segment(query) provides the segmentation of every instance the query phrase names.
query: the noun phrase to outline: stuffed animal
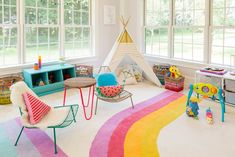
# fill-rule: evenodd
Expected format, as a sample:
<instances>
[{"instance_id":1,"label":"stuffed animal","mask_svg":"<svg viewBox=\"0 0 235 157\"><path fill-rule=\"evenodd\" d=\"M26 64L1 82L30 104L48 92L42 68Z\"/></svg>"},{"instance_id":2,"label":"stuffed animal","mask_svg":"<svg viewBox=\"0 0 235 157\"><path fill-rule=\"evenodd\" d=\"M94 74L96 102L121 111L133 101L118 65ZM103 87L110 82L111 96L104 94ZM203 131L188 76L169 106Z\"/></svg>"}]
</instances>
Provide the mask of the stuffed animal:
<instances>
[{"instance_id":1,"label":"stuffed animal","mask_svg":"<svg viewBox=\"0 0 235 157\"><path fill-rule=\"evenodd\" d=\"M171 66L169 70L170 71L170 75L171 77L176 79L180 77L181 75L180 71L179 70L176 66Z\"/></svg>"},{"instance_id":2,"label":"stuffed animal","mask_svg":"<svg viewBox=\"0 0 235 157\"><path fill-rule=\"evenodd\" d=\"M198 102L201 100L197 99L199 98L193 97L190 99L189 106L187 106L186 110L186 114L190 117L198 118L197 117L199 113L198 111L199 109Z\"/></svg>"}]
</instances>

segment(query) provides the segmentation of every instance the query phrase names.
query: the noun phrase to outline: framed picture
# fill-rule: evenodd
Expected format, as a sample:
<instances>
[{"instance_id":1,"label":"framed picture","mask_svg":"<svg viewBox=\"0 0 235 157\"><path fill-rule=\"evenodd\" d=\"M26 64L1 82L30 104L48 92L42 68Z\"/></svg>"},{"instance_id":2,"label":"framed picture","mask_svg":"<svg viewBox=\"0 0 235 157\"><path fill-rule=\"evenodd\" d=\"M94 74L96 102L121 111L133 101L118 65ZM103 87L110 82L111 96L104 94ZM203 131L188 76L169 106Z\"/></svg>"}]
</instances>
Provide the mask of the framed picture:
<instances>
[{"instance_id":1,"label":"framed picture","mask_svg":"<svg viewBox=\"0 0 235 157\"><path fill-rule=\"evenodd\" d=\"M115 6L109 5L105 5L104 8L104 24L107 25L112 25L116 24L116 10Z\"/></svg>"},{"instance_id":2,"label":"framed picture","mask_svg":"<svg viewBox=\"0 0 235 157\"><path fill-rule=\"evenodd\" d=\"M93 66L85 65L76 65L76 73L77 77L93 77Z\"/></svg>"}]
</instances>

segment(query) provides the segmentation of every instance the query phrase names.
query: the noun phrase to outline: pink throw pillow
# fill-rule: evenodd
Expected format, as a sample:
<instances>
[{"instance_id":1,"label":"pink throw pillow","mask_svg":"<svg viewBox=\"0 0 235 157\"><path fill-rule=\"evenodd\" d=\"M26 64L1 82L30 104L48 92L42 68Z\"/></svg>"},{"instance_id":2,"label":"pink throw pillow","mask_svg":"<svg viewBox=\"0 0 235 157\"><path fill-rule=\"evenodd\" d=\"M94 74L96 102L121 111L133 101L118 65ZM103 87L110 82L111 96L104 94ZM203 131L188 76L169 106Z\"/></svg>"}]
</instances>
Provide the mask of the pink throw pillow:
<instances>
[{"instance_id":1,"label":"pink throw pillow","mask_svg":"<svg viewBox=\"0 0 235 157\"><path fill-rule=\"evenodd\" d=\"M33 124L37 124L50 110L52 108L37 98L26 92L26 93L23 94L23 96L27 110L28 110L29 120L30 124L35 125Z\"/></svg>"}]
</instances>

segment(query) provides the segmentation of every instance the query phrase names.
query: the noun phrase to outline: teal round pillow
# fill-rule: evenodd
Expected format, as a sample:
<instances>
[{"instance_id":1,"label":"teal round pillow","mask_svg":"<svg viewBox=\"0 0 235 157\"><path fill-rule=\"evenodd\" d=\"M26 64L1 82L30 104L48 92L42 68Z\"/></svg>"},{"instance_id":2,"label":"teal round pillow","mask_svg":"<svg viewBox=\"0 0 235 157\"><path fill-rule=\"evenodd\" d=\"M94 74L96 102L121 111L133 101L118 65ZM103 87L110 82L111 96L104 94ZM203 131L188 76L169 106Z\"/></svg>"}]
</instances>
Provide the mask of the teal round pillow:
<instances>
[{"instance_id":1,"label":"teal round pillow","mask_svg":"<svg viewBox=\"0 0 235 157\"><path fill-rule=\"evenodd\" d=\"M96 87L97 93L98 91L99 96L105 97L112 98L118 95L124 90L124 86L120 85L115 85L117 86L104 86Z\"/></svg>"}]
</instances>

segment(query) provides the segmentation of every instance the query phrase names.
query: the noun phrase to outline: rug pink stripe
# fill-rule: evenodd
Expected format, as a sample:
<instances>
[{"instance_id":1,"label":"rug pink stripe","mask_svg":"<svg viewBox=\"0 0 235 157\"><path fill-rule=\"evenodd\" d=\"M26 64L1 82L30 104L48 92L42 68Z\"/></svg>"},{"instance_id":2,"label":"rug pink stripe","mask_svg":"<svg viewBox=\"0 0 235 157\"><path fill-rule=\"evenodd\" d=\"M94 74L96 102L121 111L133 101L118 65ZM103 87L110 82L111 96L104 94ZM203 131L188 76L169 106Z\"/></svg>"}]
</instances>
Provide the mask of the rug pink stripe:
<instances>
[{"instance_id":1,"label":"rug pink stripe","mask_svg":"<svg viewBox=\"0 0 235 157\"><path fill-rule=\"evenodd\" d=\"M118 113L112 117L106 122L105 123L98 132L95 138L92 143L92 145L90 151L90 157L107 157L109 142L113 132L120 122L131 115L149 106L150 106L156 102L174 94L176 92L166 91L146 101L140 103L136 105L134 109L129 108L125 110ZM103 147L102 148L102 149L99 148Z\"/></svg>"},{"instance_id":2,"label":"rug pink stripe","mask_svg":"<svg viewBox=\"0 0 235 157\"><path fill-rule=\"evenodd\" d=\"M183 95L181 94L176 93L176 94L170 96L162 100L157 102L153 105L150 106L146 108L141 111L135 113L121 122L114 131L110 140L108 153L108 157L123 157L124 155L124 143L126 135L130 127L136 122L142 118L153 112L154 112L163 107L167 105L171 102L177 99Z\"/></svg>"},{"instance_id":3,"label":"rug pink stripe","mask_svg":"<svg viewBox=\"0 0 235 157\"><path fill-rule=\"evenodd\" d=\"M24 129L24 132L32 143L37 149L42 157L53 157L51 156L60 157L67 157L67 156L57 145L58 154L55 155L54 152L54 143L50 137L44 132L39 129ZM18 123L21 127L21 123L20 120L17 120ZM52 129L51 130L52 132Z\"/></svg>"},{"instance_id":4,"label":"rug pink stripe","mask_svg":"<svg viewBox=\"0 0 235 157\"><path fill-rule=\"evenodd\" d=\"M14 144L20 131L22 127L18 125L18 121L17 123L16 119L13 119L3 124L4 128L7 132L9 138L12 143L12 147L14 147L16 148L18 156L21 157L29 157L33 155L35 157L40 157L40 155L38 151L35 147L32 147L33 144L31 142L23 132L21 136L17 146L15 147ZM16 118L18 119L20 118Z\"/></svg>"}]
</instances>

